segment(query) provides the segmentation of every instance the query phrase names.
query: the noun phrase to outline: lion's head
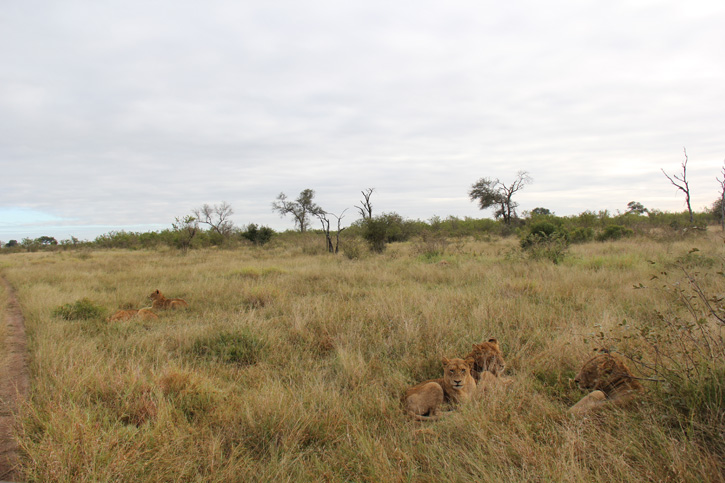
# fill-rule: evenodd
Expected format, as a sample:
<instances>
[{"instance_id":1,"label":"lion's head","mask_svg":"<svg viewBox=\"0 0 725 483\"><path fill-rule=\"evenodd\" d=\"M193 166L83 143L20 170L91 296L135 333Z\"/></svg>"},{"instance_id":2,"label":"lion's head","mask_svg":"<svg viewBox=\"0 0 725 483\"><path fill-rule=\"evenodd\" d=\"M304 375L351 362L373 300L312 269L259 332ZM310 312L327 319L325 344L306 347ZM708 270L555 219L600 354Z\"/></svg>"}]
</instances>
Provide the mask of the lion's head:
<instances>
[{"instance_id":1,"label":"lion's head","mask_svg":"<svg viewBox=\"0 0 725 483\"><path fill-rule=\"evenodd\" d=\"M473 344L473 350L469 356L474 360L473 370L479 373L487 371L491 372L494 376L498 376L503 373L505 367L505 363L502 352L499 346L497 339L493 338L479 344Z\"/></svg>"},{"instance_id":2,"label":"lion's head","mask_svg":"<svg viewBox=\"0 0 725 483\"><path fill-rule=\"evenodd\" d=\"M158 290L153 291L148 297L152 300L156 300L164 297L162 293L157 289Z\"/></svg>"},{"instance_id":3,"label":"lion's head","mask_svg":"<svg viewBox=\"0 0 725 483\"><path fill-rule=\"evenodd\" d=\"M609 396L611 396L623 390L637 390L641 389L641 385L634 377L632 373L621 358L607 352L601 352L590 359L584 364L574 380L577 385L582 389L591 390L600 390Z\"/></svg>"},{"instance_id":4,"label":"lion's head","mask_svg":"<svg viewBox=\"0 0 725 483\"><path fill-rule=\"evenodd\" d=\"M473 363L473 361L469 359L465 360L458 358L448 359L443 357L442 361L444 369L444 374L443 378L445 383L446 384L456 390L462 390L470 377L470 373Z\"/></svg>"}]
</instances>

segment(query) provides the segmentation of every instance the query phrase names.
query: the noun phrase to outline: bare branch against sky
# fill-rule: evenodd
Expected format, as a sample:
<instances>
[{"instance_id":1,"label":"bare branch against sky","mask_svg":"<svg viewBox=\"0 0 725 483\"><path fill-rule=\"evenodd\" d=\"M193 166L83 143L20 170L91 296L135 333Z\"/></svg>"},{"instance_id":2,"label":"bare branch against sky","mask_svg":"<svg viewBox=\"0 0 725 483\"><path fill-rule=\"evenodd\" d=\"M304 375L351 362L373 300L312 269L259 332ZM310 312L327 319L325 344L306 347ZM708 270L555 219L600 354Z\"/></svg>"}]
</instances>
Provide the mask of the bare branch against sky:
<instances>
[{"instance_id":1,"label":"bare branch against sky","mask_svg":"<svg viewBox=\"0 0 725 483\"><path fill-rule=\"evenodd\" d=\"M229 221L238 226L254 223L284 230L294 225L269 209L276 195L314 188L320 205L335 213L359 204L359 192L374 185L376 210L424 220L438 216L484 216L467 197L467 188L480 177L505 179L517 171L528 171L537 182L516 197L523 211L542 206L562 216L599 209L624 210L632 198L659 210L680 211L683 203L656 174L677 159L684 144L695 161L688 172L696 211L710 205L717 196L710 186L725 152L725 63L721 52L725 41L725 5L722 1L504 2L385 2L378 0L335 2L330 0L258 2L167 0L144 2L137 0L82 1L6 0L0 10L0 162L0 240L42 236L91 238L108 231L161 229L200 206L229 202L235 214Z\"/></svg>"}]
</instances>

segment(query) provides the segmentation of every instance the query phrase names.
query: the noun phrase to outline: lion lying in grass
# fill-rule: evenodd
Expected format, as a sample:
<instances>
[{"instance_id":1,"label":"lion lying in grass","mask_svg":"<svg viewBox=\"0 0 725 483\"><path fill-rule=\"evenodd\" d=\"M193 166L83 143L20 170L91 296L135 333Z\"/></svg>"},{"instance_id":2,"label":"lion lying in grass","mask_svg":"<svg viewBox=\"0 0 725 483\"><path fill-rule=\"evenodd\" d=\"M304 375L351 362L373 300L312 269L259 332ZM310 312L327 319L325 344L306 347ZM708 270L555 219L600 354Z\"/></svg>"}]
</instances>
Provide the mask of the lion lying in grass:
<instances>
[{"instance_id":1,"label":"lion lying in grass","mask_svg":"<svg viewBox=\"0 0 725 483\"><path fill-rule=\"evenodd\" d=\"M625 404L630 401L642 390L642 386L635 378L622 359L604 351L586 362L574 380L581 389L593 391L583 398L568 410L573 414L582 414L594 409L613 404L620 405Z\"/></svg>"},{"instance_id":2,"label":"lion lying in grass","mask_svg":"<svg viewBox=\"0 0 725 483\"><path fill-rule=\"evenodd\" d=\"M122 321L131 319L135 317L139 318L142 320L158 320L158 316L151 310L146 308L143 308L138 310L134 309L118 310L108 318L108 322L117 321Z\"/></svg>"},{"instance_id":3,"label":"lion lying in grass","mask_svg":"<svg viewBox=\"0 0 725 483\"><path fill-rule=\"evenodd\" d=\"M168 299L157 289L148 296L152 301L152 308L157 309L173 309L185 307L188 307L188 303L182 299L178 298Z\"/></svg>"},{"instance_id":4,"label":"lion lying in grass","mask_svg":"<svg viewBox=\"0 0 725 483\"><path fill-rule=\"evenodd\" d=\"M497 339L492 338L487 341L479 344L473 344L473 349L471 353L466 356L466 359L470 358L474 360L474 364L471 372L472 376L478 384L482 377L487 372L496 377L502 374L505 367L505 363L502 352L499 346Z\"/></svg>"},{"instance_id":5,"label":"lion lying in grass","mask_svg":"<svg viewBox=\"0 0 725 483\"><path fill-rule=\"evenodd\" d=\"M442 378L426 381L407 390L404 397L404 402L407 413L415 419L421 421L439 419L438 409L445 401L457 404L467 402L476 392L476 383L471 374L471 368L475 362L471 359L465 360L458 358L450 359L442 358L444 373Z\"/></svg>"}]
</instances>

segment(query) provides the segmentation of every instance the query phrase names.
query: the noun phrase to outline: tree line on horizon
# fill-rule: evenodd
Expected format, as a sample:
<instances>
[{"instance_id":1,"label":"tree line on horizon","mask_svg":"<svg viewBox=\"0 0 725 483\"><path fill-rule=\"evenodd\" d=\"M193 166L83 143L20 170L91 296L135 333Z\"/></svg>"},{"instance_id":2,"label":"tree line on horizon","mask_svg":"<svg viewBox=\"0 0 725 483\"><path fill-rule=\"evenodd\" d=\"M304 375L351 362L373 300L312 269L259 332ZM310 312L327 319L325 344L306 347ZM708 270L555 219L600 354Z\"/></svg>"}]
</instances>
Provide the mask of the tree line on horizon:
<instances>
[{"instance_id":1,"label":"tree line on horizon","mask_svg":"<svg viewBox=\"0 0 725 483\"><path fill-rule=\"evenodd\" d=\"M582 242L617 238L656 227L683 230L719 223L725 232L725 166L717 179L721 192L709 209L697 214L692 210L690 187L687 178L688 153L684 150L685 160L681 163L682 173L671 175L661 170L671 184L684 194L687 212L673 213L647 208L637 201L628 202L626 212L613 214L606 210L595 212L587 210L577 215L560 217L545 207L537 207L519 217L515 195L534 181L527 171L519 171L510 184L495 178L483 177L473 184L468 192L469 200L477 203L481 210L494 209L494 220L435 216L428 221L406 219L394 212L384 212L375 216L371 199L375 189L371 187L361 191L363 199L356 205L360 218L347 227L341 227L347 209L337 214L325 210L314 201L315 191L309 188L302 190L296 199L291 199L282 191L272 203L272 211L292 218L296 232L303 234L309 232L324 235L325 250L331 253L339 253L341 234L366 239L372 252L382 252L387 244L433 233L451 237L474 236L488 233L503 236L517 235L522 238L522 247L541 244ZM224 201L217 205L204 204L187 215L175 218L170 229L148 232L112 231L97 237L92 241L81 241L74 237L59 241L49 236L0 242L4 252L12 251L86 247L111 248L153 248L163 246L174 247L183 251L211 246L234 247L242 244L265 245L274 238L290 234L290 229L279 233L269 227L251 223L242 228L235 226L231 219L234 212L230 204ZM312 228L316 219L321 228Z\"/></svg>"},{"instance_id":2,"label":"tree line on horizon","mask_svg":"<svg viewBox=\"0 0 725 483\"><path fill-rule=\"evenodd\" d=\"M100 235L91 241L83 241L72 236L68 239L58 240L53 237L25 238L20 241L12 240L2 244L2 252L32 251L83 248L111 248L148 249L167 247L183 250L210 247L232 248L244 245L263 246L274 240L293 240L300 236L320 236L325 248L329 252L329 240L333 239L333 250L340 245L340 241L359 237L368 243L372 251L381 252L388 243L400 242L427 235L443 236L452 238L490 236L525 236L532 230L550 234L567 232L574 243L595 240L611 226L618 227L625 237L629 233L646 234L655 228L677 233L722 222L721 203L718 199L710 209L694 213L691 224L689 211L667 212L647 208L635 201L628 203L626 211L614 213L604 210L595 211L587 210L577 215L559 216L547 208L539 207L524 212L507 223L502 219L478 218L449 216L445 218L434 216L427 221L408 219L395 212L386 212L376 215L371 212L366 218L360 218L338 232L326 231L322 224L317 228L308 225L303 232L298 228L282 231L251 223L242 228L229 223L221 233L211 226L204 228L192 217L178 217L169 229L147 232L113 231Z\"/></svg>"}]
</instances>

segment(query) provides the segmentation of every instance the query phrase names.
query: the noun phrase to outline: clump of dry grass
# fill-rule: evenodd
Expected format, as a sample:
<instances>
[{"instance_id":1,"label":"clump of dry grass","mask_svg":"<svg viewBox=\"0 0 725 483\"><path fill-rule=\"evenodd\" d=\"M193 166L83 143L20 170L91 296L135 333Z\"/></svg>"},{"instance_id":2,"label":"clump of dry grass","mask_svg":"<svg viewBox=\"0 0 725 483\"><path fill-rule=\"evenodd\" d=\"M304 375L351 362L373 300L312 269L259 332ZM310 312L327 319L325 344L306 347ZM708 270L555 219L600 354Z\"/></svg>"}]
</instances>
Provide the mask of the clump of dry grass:
<instances>
[{"instance_id":1,"label":"clump of dry grass","mask_svg":"<svg viewBox=\"0 0 725 483\"><path fill-rule=\"evenodd\" d=\"M446 263L423 255L416 243L391 245L384 254L350 258L325 254L323 241L309 237L291 247L277 241L264 250L248 247L232 251L150 252L96 251L81 258L70 253L34 253L5 255L3 272L17 288L29 329L33 384L31 399L23 409L19 438L23 450L22 469L27 481L200 481L328 480L332 481L469 480L533 481L654 480L718 481L724 469L717 448L692 439L680 426L664 422L653 390L630 412L615 410L585 419L572 419L565 410L583 394L570 380L593 346L598 332L616 327L623 319L642 318L667 302L632 288L651 277L651 261L668 264L697 245L702 256L716 258L722 240L712 236L664 243L638 238L615 242L574 245L559 265L518 256L516 239L469 240L445 247ZM474 343L496 336L503 347L511 384L433 424L410 422L400 407L400 396L409 385L440 375L440 358L465 355ZM160 321L85 324L51 316L54 308L87 297L109 310L131 301L141 306L154 288L188 300L188 311L160 313ZM707 288L723 293L723 280L710 276ZM692 259L703 270L718 271L717 263Z\"/></svg>"}]
</instances>

